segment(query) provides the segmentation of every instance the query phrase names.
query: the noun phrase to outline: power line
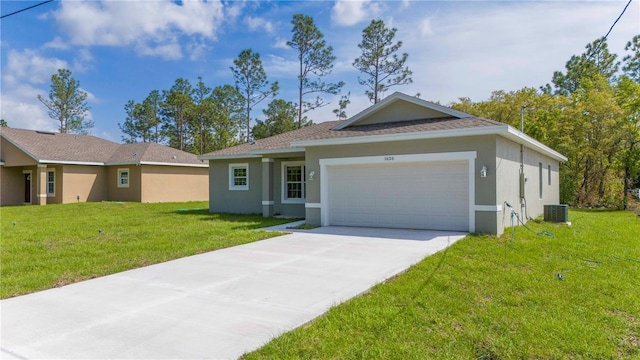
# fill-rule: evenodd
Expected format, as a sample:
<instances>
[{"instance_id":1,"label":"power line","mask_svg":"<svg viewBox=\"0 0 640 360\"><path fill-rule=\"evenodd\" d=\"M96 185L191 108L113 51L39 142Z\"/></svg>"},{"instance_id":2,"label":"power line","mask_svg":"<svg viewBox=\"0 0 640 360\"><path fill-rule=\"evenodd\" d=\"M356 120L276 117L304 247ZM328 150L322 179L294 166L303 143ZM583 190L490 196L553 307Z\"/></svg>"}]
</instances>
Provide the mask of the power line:
<instances>
[{"instance_id":1,"label":"power line","mask_svg":"<svg viewBox=\"0 0 640 360\"><path fill-rule=\"evenodd\" d=\"M49 0L30 6L14 12L4 15L0 16L0 19L4 19L5 18L19 13L25 11L29 10L48 3L55 1L56 0Z\"/></svg>"},{"instance_id":2,"label":"power line","mask_svg":"<svg viewBox=\"0 0 640 360\"><path fill-rule=\"evenodd\" d=\"M623 15L632 1L633 0L629 0L628 2L620 14L614 22L608 31L601 40L596 47L587 58L587 60L589 60L596 54L599 49L601 44L604 43L611 32L617 23Z\"/></svg>"}]
</instances>

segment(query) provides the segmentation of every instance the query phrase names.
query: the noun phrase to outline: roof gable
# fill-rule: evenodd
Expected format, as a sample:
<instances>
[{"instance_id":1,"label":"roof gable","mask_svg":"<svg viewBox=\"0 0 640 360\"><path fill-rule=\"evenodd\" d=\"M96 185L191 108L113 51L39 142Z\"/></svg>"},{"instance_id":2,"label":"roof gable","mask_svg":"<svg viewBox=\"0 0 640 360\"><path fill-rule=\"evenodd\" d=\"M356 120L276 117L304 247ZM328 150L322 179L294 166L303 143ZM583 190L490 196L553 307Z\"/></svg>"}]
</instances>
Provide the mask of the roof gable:
<instances>
[{"instance_id":1,"label":"roof gable","mask_svg":"<svg viewBox=\"0 0 640 360\"><path fill-rule=\"evenodd\" d=\"M351 127L366 125L409 121L414 120L423 120L443 118L464 118L473 117L472 115L445 107L440 105L398 92L395 93L352 117L334 128L334 130L339 130Z\"/></svg>"}]
</instances>

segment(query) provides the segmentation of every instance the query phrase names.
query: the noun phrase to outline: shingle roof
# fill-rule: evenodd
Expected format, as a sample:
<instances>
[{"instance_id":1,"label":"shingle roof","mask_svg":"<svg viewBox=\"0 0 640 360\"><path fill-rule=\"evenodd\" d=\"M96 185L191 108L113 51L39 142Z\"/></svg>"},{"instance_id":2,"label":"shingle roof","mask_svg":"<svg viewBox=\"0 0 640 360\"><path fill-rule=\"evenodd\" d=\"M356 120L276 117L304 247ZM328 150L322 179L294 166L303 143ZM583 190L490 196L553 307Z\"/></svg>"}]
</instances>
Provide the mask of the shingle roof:
<instances>
[{"instance_id":1,"label":"shingle roof","mask_svg":"<svg viewBox=\"0 0 640 360\"><path fill-rule=\"evenodd\" d=\"M155 143L135 143L131 144L121 144L106 163L111 164L139 162L145 163L182 164L204 165L202 161L198 160L196 155Z\"/></svg>"},{"instance_id":2,"label":"shingle roof","mask_svg":"<svg viewBox=\"0 0 640 360\"><path fill-rule=\"evenodd\" d=\"M117 143L92 136L47 132L10 128L1 128L2 136L39 161L65 161L91 163L94 162L106 162L114 151L120 146Z\"/></svg>"},{"instance_id":3,"label":"shingle roof","mask_svg":"<svg viewBox=\"0 0 640 360\"><path fill-rule=\"evenodd\" d=\"M256 140L255 143L247 143L213 152L204 155L200 158L231 156L238 155L247 155L253 151L286 149L291 148L291 142L295 141L304 140L328 131L342 121L329 121L305 127L292 131L262 139Z\"/></svg>"},{"instance_id":4,"label":"shingle roof","mask_svg":"<svg viewBox=\"0 0 640 360\"><path fill-rule=\"evenodd\" d=\"M197 159L196 155L162 145L153 143L120 144L93 136L57 133L10 128L2 128L0 131L3 137L40 162L95 163L106 165L112 164L135 163L139 162L184 165L194 165L207 166Z\"/></svg>"},{"instance_id":5,"label":"shingle roof","mask_svg":"<svg viewBox=\"0 0 640 360\"><path fill-rule=\"evenodd\" d=\"M410 133L426 132L474 128L504 125L496 121L475 117L458 118L450 117L446 118L427 119L382 123L354 126L339 130L332 129L344 121L333 121L316 124L297 130L258 140L253 144L248 143L206 154L200 157L206 159L220 157L250 155L266 150L283 149L292 148L292 142L371 136Z\"/></svg>"}]
</instances>

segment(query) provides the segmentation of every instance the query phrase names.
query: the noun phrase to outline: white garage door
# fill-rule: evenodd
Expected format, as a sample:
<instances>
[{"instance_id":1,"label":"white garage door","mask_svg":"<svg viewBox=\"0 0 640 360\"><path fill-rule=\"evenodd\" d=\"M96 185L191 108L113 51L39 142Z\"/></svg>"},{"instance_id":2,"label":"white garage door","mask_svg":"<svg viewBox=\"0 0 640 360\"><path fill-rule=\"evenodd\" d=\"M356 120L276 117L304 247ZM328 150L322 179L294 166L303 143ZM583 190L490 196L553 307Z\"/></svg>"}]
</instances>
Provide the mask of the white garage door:
<instances>
[{"instance_id":1,"label":"white garage door","mask_svg":"<svg viewBox=\"0 0 640 360\"><path fill-rule=\"evenodd\" d=\"M427 229L469 231L469 178L467 161L448 161L446 162L423 162L392 164L338 165L327 167L328 193L328 216L330 225Z\"/></svg>"}]
</instances>

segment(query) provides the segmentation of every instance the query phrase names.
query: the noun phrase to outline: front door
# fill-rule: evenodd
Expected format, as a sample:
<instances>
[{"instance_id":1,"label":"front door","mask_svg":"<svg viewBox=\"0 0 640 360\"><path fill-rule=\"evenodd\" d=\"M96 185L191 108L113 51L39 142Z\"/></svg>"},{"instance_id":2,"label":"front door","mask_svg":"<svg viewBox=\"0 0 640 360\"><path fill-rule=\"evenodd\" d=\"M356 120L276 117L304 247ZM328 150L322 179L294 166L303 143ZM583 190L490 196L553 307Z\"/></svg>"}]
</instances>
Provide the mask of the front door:
<instances>
[{"instance_id":1,"label":"front door","mask_svg":"<svg viewBox=\"0 0 640 360\"><path fill-rule=\"evenodd\" d=\"M27 203L31 203L31 174L24 174L25 182L24 202Z\"/></svg>"}]
</instances>

